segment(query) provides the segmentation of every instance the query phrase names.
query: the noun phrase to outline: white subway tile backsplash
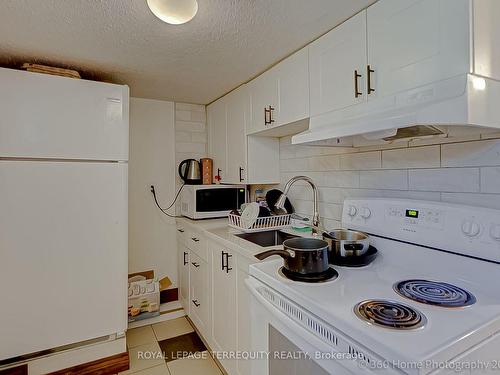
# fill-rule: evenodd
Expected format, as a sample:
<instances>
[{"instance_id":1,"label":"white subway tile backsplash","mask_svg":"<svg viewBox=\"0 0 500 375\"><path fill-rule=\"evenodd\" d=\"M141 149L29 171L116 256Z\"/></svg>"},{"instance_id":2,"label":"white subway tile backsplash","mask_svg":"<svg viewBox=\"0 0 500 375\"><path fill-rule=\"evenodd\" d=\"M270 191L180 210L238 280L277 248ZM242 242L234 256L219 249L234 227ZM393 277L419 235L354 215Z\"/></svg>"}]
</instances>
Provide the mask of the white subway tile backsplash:
<instances>
[{"instance_id":1,"label":"white subway tile backsplash","mask_svg":"<svg viewBox=\"0 0 500 375\"><path fill-rule=\"evenodd\" d=\"M442 166L445 167L470 166L500 166L500 140L496 139L494 140L485 140L453 144L442 145Z\"/></svg>"},{"instance_id":2,"label":"white subway tile backsplash","mask_svg":"<svg viewBox=\"0 0 500 375\"><path fill-rule=\"evenodd\" d=\"M340 156L340 169L345 170L356 170L377 169L381 168L381 151L371 151L371 152L344 154Z\"/></svg>"},{"instance_id":3,"label":"white subway tile backsplash","mask_svg":"<svg viewBox=\"0 0 500 375\"><path fill-rule=\"evenodd\" d=\"M204 132L194 132L192 133L191 134L191 142L198 143L203 143L203 144L207 143L207 134Z\"/></svg>"},{"instance_id":4,"label":"white subway tile backsplash","mask_svg":"<svg viewBox=\"0 0 500 375\"><path fill-rule=\"evenodd\" d=\"M191 134L190 132L180 131L176 131L175 134L175 141L178 142L191 142Z\"/></svg>"},{"instance_id":5,"label":"white subway tile backsplash","mask_svg":"<svg viewBox=\"0 0 500 375\"><path fill-rule=\"evenodd\" d=\"M428 191L455 192L479 192L479 168L441 168L439 169L417 169L409 171L409 186L410 190Z\"/></svg>"},{"instance_id":6,"label":"white subway tile backsplash","mask_svg":"<svg viewBox=\"0 0 500 375\"><path fill-rule=\"evenodd\" d=\"M500 194L482 194L460 193L441 193L441 200L445 202L475 206L477 206L496 209L500 209Z\"/></svg>"},{"instance_id":7,"label":"white subway tile backsplash","mask_svg":"<svg viewBox=\"0 0 500 375\"><path fill-rule=\"evenodd\" d=\"M190 153L188 152L197 153L203 152L207 149L206 148L205 144L200 143L184 142L176 142L176 150L177 152Z\"/></svg>"},{"instance_id":8,"label":"white subway tile backsplash","mask_svg":"<svg viewBox=\"0 0 500 375\"><path fill-rule=\"evenodd\" d=\"M309 163L308 164L308 159L284 159L280 160L280 168L282 172L289 172L293 171L297 172L302 171L307 171Z\"/></svg>"},{"instance_id":9,"label":"white subway tile backsplash","mask_svg":"<svg viewBox=\"0 0 500 375\"><path fill-rule=\"evenodd\" d=\"M317 156L308 158L308 170L317 171L323 171L338 170L340 167L340 157L337 155L328 155L324 156ZM298 159L293 159L296 160Z\"/></svg>"},{"instance_id":10,"label":"white subway tile backsplash","mask_svg":"<svg viewBox=\"0 0 500 375\"><path fill-rule=\"evenodd\" d=\"M394 169L411 168L435 168L440 166L440 146L428 146L424 147L420 147L397 149L382 151L382 168Z\"/></svg>"},{"instance_id":11,"label":"white subway tile backsplash","mask_svg":"<svg viewBox=\"0 0 500 375\"><path fill-rule=\"evenodd\" d=\"M481 169L481 192L488 193L500 193L500 167L486 167Z\"/></svg>"},{"instance_id":12,"label":"white subway tile backsplash","mask_svg":"<svg viewBox=\"0 0 500 375\"><path fill-rule=\"evenodd\" d=\"M197 104L181 103L175 103L175 107L176 111L184 111L201 112L205 112L205 107L206 106Z\"/></svg>"},{"instance_id":13,"label":"white subway tile backsplash","mask_svg":"<svg viewBox=\"0 0 500 375\"><path fill-rule=\"evenodd\" d=\"M192 121L199 122L206 122L206 113L205 111L201 112L195 111L196 112L191 112L191 116L190 120Z\"/></svg>"},{"instance_id":14,"label":"white subway tile backsplash","mask_svg":"<svg viewBox=\"0 0 500 375\"><path fill-rule=\"evenodd\" d=\"M341 206L346 198L403 198L436 201L443 201L497 208L500 209L500 139L491 139L493 135L489 135L480 140L480 135L476 134L457 133L455 137L447 138L438 138L409 142L409 148L406 143L393 144L389 147L381 146L366 146L359 148L318 147L291 145L289 136L280 140L282 169L281 174L281 188L292 177L299 174L309 175L319 187L319 197L322 208L321 214L326 227L332 228L340 224ZM304 183L298 183L291 190L289 196L292 201L301 201L298 205L304 215L309 215L312 208L312 195L310 187Z\"/></svg>"},{"instance_id":15,"label":"white subway tile backsplash","mask_svg":"<svg viewBox=\"0 0 500 375\"><path fill-rule=\"evenodd\" d=\"M356 188L360 186L360 171L332 171L324 174L324 183L322 186L347 187Z\"/></svg>"},{"instance_id":16,"label":"white subway tile backsplash","mask_svg":"<svg viewBox=\"0 0 500 375\"><path fill-rule=\"evenodd\" d=\"M176 110L175 112L175 116L176 120L181 121L192 121L192 117L191 116L192 112L187 110Z\"/></svg>"},{"instance_id":17,"label":"white subway tile backsplash","mask_svg":"<svg viewBox=\"0 0 500 375\"><path fill-rule=\"evenodd\" d=\"M360 188L379 189L406 190L408 189L408 170L376 170L372 171L360 171Z\"/></svg>"},{"instance_id":18,"label":"white subway tile backsplash","mask_svg":"<svg viewBox=\"0 0 500 375\"><path fill-rule=\"evenodd\" d=\"M207 136L205 120L205 106L185 103L175 103L175 150L176 168L182 160L189 159L200 159L207 156ZM179 187L181 182L176 170L175 171L177 188ZM179 213L179 206L177 202L176 208L176 212Z\"/></svg>"},{"instance_id":19,"label":"white subway tile backsplash","mask_svg":"<svg viewBox=\"0 0 500 375\"><path fill-rule=\"evenodd\" d=\"M206 132L206 128L205 123L201 122L181 121L176 119L176 129L177 131L196 132Z\"/></svg>"}]
</instances>

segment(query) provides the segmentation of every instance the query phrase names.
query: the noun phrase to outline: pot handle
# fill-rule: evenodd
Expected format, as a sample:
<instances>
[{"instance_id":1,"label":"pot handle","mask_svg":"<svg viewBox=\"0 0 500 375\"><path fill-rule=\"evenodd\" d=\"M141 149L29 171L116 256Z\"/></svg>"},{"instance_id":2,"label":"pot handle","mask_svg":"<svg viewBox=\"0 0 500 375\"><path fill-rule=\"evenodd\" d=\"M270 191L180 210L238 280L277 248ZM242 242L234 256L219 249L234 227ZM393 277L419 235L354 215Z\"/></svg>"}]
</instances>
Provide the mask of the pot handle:
<instances>
[{"instance_id":1,"label":"pot handle","mask_svg":"<svg viewBox=\"0 0 500 375\"><path fill-rule=\"evenodd\" d=\"M278 255L282 257L282 258L286 260L290 258L292 256L291 255L288 251L282 250L269 250L256 254L255 256L257 259L262 260L270 256L274 255Z\"/></svg>"},{"instance_id":2,"label":"pot handle","mask_svg":"<svg viewBox=\"0 0 500 375\"><path fill-rule=\"evenodd\" d=\"M344 249L350 251L358 251L363 249L364 248L364 244L342 244Z\"/></svg>"}]
</instances>

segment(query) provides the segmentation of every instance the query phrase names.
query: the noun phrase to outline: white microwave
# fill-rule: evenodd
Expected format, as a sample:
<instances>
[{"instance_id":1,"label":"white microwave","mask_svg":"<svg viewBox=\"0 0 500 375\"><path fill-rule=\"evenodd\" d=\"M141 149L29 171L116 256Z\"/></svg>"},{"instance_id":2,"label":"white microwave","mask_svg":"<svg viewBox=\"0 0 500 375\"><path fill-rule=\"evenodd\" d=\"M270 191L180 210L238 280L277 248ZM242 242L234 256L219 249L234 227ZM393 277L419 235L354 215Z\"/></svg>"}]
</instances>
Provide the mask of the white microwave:
<instances>
[{"instance_id":1,"label":"white microwave","mask_svg":"<svg viewBox=\"0 0 500 375\"><path fill-rule=\"evenodd\" d=\"M186 217L196 220L200 219L217 218L226 217L233 209L239 209L242 204L246 203L246 187L243 185L184 185L181 195L181 214Z\"/></svg>"}]
</instances>

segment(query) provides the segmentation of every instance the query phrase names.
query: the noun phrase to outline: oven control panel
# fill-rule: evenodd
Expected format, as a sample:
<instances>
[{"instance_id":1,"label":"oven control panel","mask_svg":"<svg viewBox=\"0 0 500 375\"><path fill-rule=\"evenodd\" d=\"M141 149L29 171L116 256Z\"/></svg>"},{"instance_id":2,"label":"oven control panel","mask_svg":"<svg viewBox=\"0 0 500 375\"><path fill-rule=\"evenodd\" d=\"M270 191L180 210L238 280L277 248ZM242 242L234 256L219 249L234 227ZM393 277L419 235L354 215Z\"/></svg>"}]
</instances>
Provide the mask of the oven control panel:
<instances>
[{"instance_id":1,"label":"oven control panel","mask_svg":"<svg viewBox=\"0 0 500 375\"><path fill-rule=\"evenodd\" d=\"M429 228L442 229L444 225L444 220L445 214L442 210L429 208L425 209L424 210L418 207L395 205L386 206L385 219L389 221L394 221L398 224L410 228L417 226L423 226Z\"/></svg>"},{"instance_id":2,"label":"oven control panel","mask_svg":"<svg viewBox=\"0 0 500 375\"><path fill-rule=\"evenodd\" d=\"M401 199L373 198L375 199L347 199L344 203L342 221L344 227L362 231L377 235L463 254L470 255L500 262L500 210L451 204L442 202L437 202Z\"/></svg>"}]
</instances>

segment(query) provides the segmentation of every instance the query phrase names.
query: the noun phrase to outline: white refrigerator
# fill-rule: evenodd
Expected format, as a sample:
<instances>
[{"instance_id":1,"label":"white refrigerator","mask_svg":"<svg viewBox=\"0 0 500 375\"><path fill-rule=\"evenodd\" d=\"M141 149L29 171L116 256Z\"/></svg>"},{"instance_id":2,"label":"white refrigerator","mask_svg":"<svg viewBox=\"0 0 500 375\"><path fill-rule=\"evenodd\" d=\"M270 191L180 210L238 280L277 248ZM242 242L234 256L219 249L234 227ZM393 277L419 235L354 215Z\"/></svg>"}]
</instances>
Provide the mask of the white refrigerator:
<instances>
[{"instance_id":1,"label":"white refrigerator","mask_svg":"<svg viewBox=\"0 0 500 375\"><path fill-rule=\"evenodd\" d=\"M82 345L89 341L111 340L122 335L127 326L127 271L128 267L127 210L128 113L129 93L127 86L72 79L0 68L0 366L47 350Z\"/></svg>"}]
</instances>

